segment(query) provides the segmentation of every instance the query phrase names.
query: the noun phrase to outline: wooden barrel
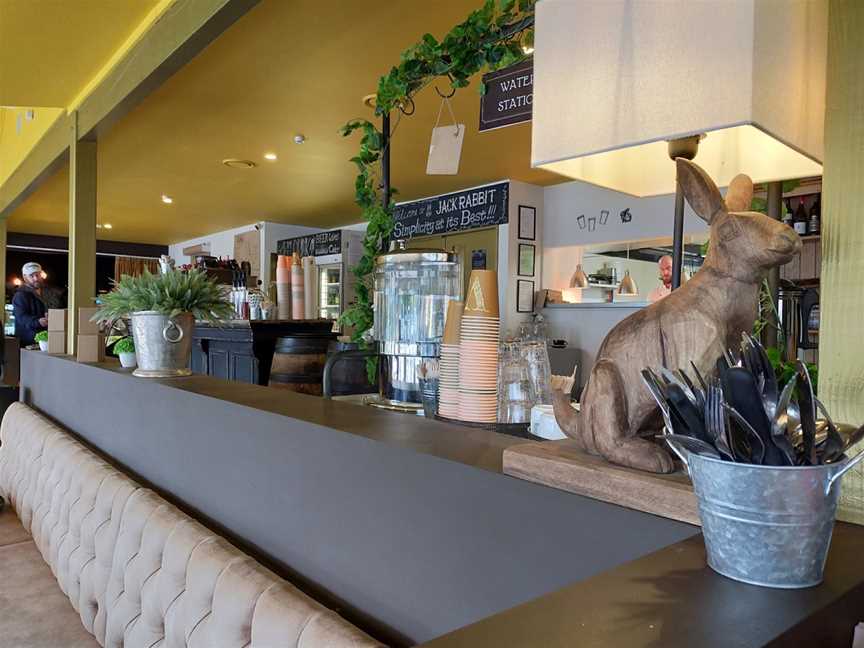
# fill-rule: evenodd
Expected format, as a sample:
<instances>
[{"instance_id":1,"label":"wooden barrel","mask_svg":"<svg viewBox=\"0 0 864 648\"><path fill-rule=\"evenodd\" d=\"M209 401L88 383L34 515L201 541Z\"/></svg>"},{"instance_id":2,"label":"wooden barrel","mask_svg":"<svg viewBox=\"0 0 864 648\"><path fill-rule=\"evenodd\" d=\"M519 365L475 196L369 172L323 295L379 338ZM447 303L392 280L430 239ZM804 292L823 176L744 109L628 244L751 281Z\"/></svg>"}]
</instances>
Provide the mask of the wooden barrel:
<instances>
[{"instance_id":1,"label":"wooden barrel","mask_svg":"<svg viewBox=\"0 0 864 648\"><path fill-rule=\"evenodd\" d=\"M368 380L367 367L367 358L343 358L333 365L331 376L331 392L333 396L378 393L377 379L374 383ZM350 350L358 350L359 344L349 342L331 341L328 351L328 355Z\"/></svg>"},{"instance_id":2,"label":"wooden barrel","mask_svg":"<svg viewBox=\"0 0 864 648\"><path fill-rule=\"evenodd\" d=\"M312 395L322 395L323 368L326 362L328 345L336 336L332 333L325 334L301 334L277 339L270 373L269 386Z\"/></svg>"}]
</instances>

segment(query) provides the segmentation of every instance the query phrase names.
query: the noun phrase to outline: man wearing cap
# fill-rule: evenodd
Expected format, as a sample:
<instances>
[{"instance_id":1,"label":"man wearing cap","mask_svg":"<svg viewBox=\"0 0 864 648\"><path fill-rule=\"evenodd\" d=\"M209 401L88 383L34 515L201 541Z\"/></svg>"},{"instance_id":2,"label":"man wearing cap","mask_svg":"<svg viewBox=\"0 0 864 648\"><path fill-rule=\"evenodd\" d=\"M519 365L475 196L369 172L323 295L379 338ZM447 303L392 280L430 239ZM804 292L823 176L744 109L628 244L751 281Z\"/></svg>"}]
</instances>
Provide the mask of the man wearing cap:
<instances>
[{"instance_id":1,"label":"man wearing cap","mask_svg":"<svg viewBox=\"0 0 864 648\"><path fill-rule=\"evenodd\" d=\"M15 323L15 334L19 339L21 347L28 346L34 343L35 334L47 329L47 308L41 296L42 292L43 272L41 266L34 262L27 262L22 269L23 284L19 287L12 300Z\"/></svg>"}]
</instances>

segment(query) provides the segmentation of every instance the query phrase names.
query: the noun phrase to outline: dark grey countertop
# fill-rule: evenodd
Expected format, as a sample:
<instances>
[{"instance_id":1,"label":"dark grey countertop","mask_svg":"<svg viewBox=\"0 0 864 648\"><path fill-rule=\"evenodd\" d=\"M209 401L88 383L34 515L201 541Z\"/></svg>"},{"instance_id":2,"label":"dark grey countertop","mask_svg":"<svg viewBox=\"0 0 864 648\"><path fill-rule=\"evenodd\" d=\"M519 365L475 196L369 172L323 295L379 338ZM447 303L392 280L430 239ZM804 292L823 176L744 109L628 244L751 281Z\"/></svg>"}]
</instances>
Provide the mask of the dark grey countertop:
<instances>
[{"instance_id":1,"label":"dark grey countertop","mask_svg":"<svg viewBox=\"0 0 864 648\"><path fill-rule=\"evenodd\" d=\"M22 393L25 401L51 417L106 456L327 605L387 643L402 647L428 641L648 554L695 534L694 527L509 477L501 472L503 449L524 440L491 432L280 390L199 376L162 380L138 379L114 364L80 364L67 357L25 351L22 355Z\"/></svg>"}]
</instances>

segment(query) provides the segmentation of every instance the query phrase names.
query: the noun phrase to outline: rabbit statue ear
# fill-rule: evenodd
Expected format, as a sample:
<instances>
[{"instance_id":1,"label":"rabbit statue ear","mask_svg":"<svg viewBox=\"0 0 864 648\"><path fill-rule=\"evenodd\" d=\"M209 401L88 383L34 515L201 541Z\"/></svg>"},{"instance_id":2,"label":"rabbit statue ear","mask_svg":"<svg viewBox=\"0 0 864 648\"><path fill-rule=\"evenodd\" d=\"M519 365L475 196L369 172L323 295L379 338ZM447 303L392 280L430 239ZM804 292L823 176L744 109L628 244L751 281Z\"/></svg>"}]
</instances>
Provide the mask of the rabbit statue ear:
<instances>
[{"instance_id":1,"label":"rabbit statue ear","mask_svg":"<svg viewBox=\"0 0 864 648\"><path fill-rule=\"evenodd\" d=\"M749 176L742 174L738 174L731 182L728 188L725 199L726 207L729 212L736 212L749 211L754 192L753 183Z\"/></svg>"},{"instance_id":2,"label":"rabbit statue ear","mask_svg":"<svg viewBox=\"0 0 864 648\"><path fill-rule=\"evenodd\" d=\"M726 212L726 205L717 187L711 179L702 168L690 161L683 158L676 158L677 170L677 180L682 189L687 201L699 217L710 225L717 216Z\"/></svg>"}]
</instances>

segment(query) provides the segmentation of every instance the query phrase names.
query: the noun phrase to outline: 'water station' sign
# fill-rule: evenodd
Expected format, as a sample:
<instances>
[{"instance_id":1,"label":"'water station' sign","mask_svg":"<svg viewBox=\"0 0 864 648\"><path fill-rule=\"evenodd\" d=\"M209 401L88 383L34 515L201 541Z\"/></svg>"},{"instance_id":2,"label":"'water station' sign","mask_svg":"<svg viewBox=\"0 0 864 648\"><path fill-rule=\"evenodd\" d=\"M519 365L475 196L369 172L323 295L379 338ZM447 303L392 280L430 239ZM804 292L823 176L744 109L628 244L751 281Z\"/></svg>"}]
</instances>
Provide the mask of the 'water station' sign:
<instances>
[{"instance_id":1,"label":"'water station' sign","mask_svg":"<svg viewBox=\"0 0 864 648\"><path fill-rule=\"evenodd\" d=\"M479 131L485 131L532 120L533 88L533 58L503 69L483 76L486 92L481 98L480 120Z\"/></svg>"}]
</instances>

